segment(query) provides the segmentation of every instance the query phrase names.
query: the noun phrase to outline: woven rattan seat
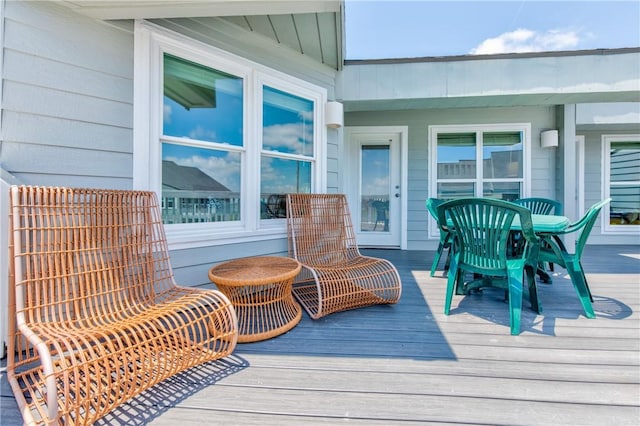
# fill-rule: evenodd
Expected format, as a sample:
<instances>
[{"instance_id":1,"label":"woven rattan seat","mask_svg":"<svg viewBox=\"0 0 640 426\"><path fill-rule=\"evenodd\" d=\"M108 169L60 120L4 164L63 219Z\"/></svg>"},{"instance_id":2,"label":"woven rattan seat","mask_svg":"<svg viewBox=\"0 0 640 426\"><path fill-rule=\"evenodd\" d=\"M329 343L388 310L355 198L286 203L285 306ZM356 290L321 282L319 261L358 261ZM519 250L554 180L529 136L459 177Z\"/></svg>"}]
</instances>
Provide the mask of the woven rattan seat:
<instances>
[{"instance_id":1,"label":"woven rattan seat","mask_svg":"<svg viewBox=\"0 0 640 426\"><path fill-rule=\"evenodd\" d=\"M401 294L401 281L396 269L388 260L361 255L358 249L346 198L343 194L287 194L287 216L289 247L289 255L301 263L302 269L295 281L293 289L294 295L312 318L316 319L332 313L371 305L397 303Z\"/></svg>"},{"instance_id":2,"label":"woven rattan seat","mask_svg":"<svg viewBox=\"0 0 640 426\"><path fill-rule=\"evenodd\" d=\"M156 196L151 192L13 186L11 190L10 250L13 255L10 265L9 334L7 375L26 424L91 424L127 400L176 373L197 365L229 355L235 348L238 334L236 314L228 299L218 291L180 287L175 284Z\"/></svg>"}]
</instances>

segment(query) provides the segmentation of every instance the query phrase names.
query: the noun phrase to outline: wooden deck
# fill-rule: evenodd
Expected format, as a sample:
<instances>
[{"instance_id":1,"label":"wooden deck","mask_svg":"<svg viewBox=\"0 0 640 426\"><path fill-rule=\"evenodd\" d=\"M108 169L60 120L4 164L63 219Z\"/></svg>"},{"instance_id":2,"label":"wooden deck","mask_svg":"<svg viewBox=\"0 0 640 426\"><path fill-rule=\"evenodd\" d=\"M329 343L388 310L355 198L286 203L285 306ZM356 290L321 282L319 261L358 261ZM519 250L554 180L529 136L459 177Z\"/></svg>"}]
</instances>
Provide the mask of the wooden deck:
<instances>
[{"instance_id":1,"label":"wooden deck","mask_svg":"<svg viewBox=\"0 0 640 426\"><path fill-rule=\"evenodd\" d=\"M583 260L595 300L596 320L584 318L578 299L563 269L556 268L553 285L539 284L544 313L538 316L524 305L521 336L509 335L508 310L501 291L485 290L482 294L455 297L450 317L442 315L445 283L441 271L434 279L428 276L433 252L377 250L362 250L367 254L388 258L399 268L403 283L403 296L397 305L371 307L335 314L314 322L305 314L300 324L288 333L267 341L239 345L232 357L191 370L162 383L106 417L99 424L203 425L230 424L293 425L308 424L415 424L420 423L492 425L638 425L640 417L640 246L588 246ZM22 423L5 377L3 360L0 425L6 426Z\"/></svg>"}]
</instances>

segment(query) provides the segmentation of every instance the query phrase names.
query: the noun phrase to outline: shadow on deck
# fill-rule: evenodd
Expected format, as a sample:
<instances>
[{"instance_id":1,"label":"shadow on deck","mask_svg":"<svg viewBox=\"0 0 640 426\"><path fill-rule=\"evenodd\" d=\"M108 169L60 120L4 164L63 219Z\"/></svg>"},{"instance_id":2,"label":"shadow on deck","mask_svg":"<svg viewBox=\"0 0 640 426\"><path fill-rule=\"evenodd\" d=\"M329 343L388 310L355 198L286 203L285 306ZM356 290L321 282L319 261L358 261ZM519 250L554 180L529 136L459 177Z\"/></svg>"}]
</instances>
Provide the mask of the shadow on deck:
<instances>
[{"instance_id":1,"label":"shadow on deck","mask_svg":"<svg viewBox=\"0 0 640 426\"><path fill-rule=\"evenodd\" d=\"M399 424L436 422L442 424L531 424L533 418L549 424L602 424L614 418L618 424L635 424L640 414L640 351L638 335L640 300L638 285L640 274L640 246L586 246L583 262L594 296L595 320L587 320L565 270L556 266L552 285L538 284L544 314L536 315L524 302L521 336L510 336L508 310L502 290L487 289L478 294L455 296L450 316L442 315L446 279L442 271L430 278L431 251L363 250L363 254L386 258L396 264L403 283L403 294L398 304L375 306L334 314L315 321L304 314L301 322L288 333L266 341L239 345L231 357L186 371L160 384L112 412L97 424L159 425L188 424L331 424L347 421L353 424ZM21 418L6 379L3 359L0 374L1 425L10 426L21 424Z\"/></svg>"}]
</instances>

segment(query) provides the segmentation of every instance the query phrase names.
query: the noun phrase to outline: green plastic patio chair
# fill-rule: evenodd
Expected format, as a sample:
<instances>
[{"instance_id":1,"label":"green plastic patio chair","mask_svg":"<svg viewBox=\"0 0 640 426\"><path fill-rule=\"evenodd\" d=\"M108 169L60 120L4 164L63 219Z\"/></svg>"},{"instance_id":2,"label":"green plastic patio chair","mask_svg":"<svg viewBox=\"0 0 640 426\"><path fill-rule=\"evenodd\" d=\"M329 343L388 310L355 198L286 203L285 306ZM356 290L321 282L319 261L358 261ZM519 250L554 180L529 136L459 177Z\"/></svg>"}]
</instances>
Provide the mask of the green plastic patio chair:
<instances>
[{"instance_id":1,"label":"green plastic patio chair","mask_svg":"<svg viewBox=\"0 0 640 426\"><path fill-rule=\"evenodd\" d=\"M426 201L426 207L431 216L436 220L440 234L438 247L434 256L430 272L430 276L434 276L442 255L445 249L447 250L447 256L445 263L444 270L447 271L449 267L450 262L452 235L445 227L440 226L437 213L437 207L446 201L445 200L434 198L428 198Z\"/></svg>"},{"instance_id":2,"label":"green plastic patio chair","mask_svg":"<svg viewBox=\"0 0 640 426\"><path fill-rule=\"evenodd\" d=\"M531 197L529 198L521 198L514 201L514 203L521 205L528 208L532 214L551 215L549 214L558 215L563 215L563 206L561 202L551 199L539 197ZM551 283L550 277L545 273L544 262L539 262L539 268L540 268L538 272L542 280ZM549 262L548 266L550 271L554 271L554 264Z\"/></svg>"},{"instance_id":3,"label":"green plastic patio chair","mask_svg":"<svg viewBox=\"0 0 640 426\"><path fill-rule=\"evenodd\" d=\"M552 199L537 197L532 197L530 198L521 198L514 201L514 203L521 205L528 208L532 214L537 214L548 215L552 214L557 215L563 215L563 206L561 202Z\"/></svg>"},{"instance_id":4,"label":"green plastic patio chair","mask_svg":"<svg viewBox=\"0 0 640 426\"><path fill-rule=\"evenodd\" d=\"M512 335L519 335L523 293L523 276L527 276L530 301L535 312L541 313L541 306L538 299L535 277L540 239L534 234L530 211L526 208L507 201L485 198L465 198L444 202L437 209L439 221L445 224L448 216L452 224L451 230L455 235L456 243L453 247L443 314L448 315L454 293L467 295L470 290L483 286L491 286L505 289L509 299L510 330ZM514 255L509 245L509 238L512 222L519 215L521 232L525 242L521 251ZM465 273L471 273L482 278L465 282Z\"/></svg>"},{"instance_id":5,"label":"green plastic patio chair","mask_svg":"<svg viewBox=\"0 0 640 426\"><path fill-rule=\"evenodd\" d=\"M592 205L582 218L568 226L564 231L543 237L544 243L540 249L539 260L557 264L566 269L577 292L587 318L595 318L595 314L592 306L593 298L581 262L583 251L592 229L599 214L603 207L612 200L609 198ZM579 233L576 240L574 254L569 253L560 237L562 235L573 233Z\"/></svg>"}]
</instances>

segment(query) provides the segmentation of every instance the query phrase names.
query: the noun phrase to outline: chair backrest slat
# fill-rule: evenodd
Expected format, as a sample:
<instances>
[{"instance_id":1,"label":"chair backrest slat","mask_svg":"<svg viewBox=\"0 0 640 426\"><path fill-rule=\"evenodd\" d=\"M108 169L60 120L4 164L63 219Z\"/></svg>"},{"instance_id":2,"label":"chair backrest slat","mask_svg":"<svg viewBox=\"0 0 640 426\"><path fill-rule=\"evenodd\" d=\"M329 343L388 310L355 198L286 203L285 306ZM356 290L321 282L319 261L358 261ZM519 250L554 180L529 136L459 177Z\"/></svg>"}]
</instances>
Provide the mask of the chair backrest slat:
<instances>
[{"instance_id":1,"label":"chair backrest slat","mask_svg":"<svg viewBox=\"0 0 640 426\"><path fill-rule=\"evenodd\" d=\"M537 197L533 197L529 198L521 198L514 201L514 203L521 205L529 209L532 214L547 215L563 215L563 209L562 204L558 201L552 199Z\"/></svg>"},{"instance_id":2,"label":"chair backrest slat","mask_svg":"<svg viewBox=\"0 0 640 426\"><path fill-rule=\"evenodd\" d=\"M97 318L114 317L141 305L155 303L159 294L175 286L156 197L153 192L20 186L11 188L12 206L11 214L12 238L16 255L14 264L17 308L17 313L29 321L91 322Z\"/></svg>"},{"instance_id":3,"label":"chair backrest slat","mask_svg":"<svg viewBox=\"0 0 640 426\"><path fill-rule=\"evenodd\" d=\"M446 223L448 217L452 225L453 231L457 236L458 240L457 245L461 261L470 266L480 270L495 271L506 270L507 258L509 254L509 239L514 218L519 215L521 229L528 239L535 240L533 230L530 211L526 208L509 202L499 200L482 198L462 198L443 203L437 208L439 221Z\"/></svg>"},{"instance_id":4,"label":"chair backrest slat","mask_svg":"<svg viewBox=\"0 0 640 426\"><path fill-rule=\"evenodd\" d=\"M287 194L287 214L290 255L306 265L339 265L359 254L355 235L346 199L345 194Z\"/></svg>"}]
</instances>

